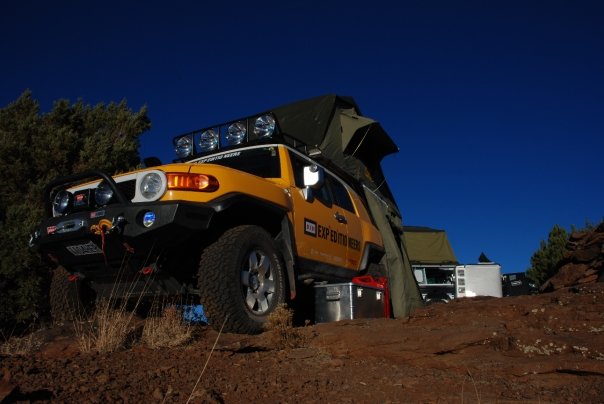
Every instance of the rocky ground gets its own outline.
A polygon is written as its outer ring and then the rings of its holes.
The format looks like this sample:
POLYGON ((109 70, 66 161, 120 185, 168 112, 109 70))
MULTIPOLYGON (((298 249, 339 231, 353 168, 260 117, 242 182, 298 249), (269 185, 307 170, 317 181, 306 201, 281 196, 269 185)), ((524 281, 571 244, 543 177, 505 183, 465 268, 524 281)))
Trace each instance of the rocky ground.
POLYGON ((160 402, 175 403, 312 402, 578 402, 602 402, 604 395, 604 283, 593 283, 538 295, 500 298, 472 298, 424 307, 405 319, 354 320, 305 327, 301 347, 277 349, 278 338, 270 333, 253 336, 220 334, 210 328, 198 327, 193 342, 177 348, 151 349, 140 343, 121 351, 108 354, 80 353, 70 325, 48 329, 36 335, 44 341, 35 351, 25 355, 1 355, 0 360, 0 401, 5 402, 160 402))

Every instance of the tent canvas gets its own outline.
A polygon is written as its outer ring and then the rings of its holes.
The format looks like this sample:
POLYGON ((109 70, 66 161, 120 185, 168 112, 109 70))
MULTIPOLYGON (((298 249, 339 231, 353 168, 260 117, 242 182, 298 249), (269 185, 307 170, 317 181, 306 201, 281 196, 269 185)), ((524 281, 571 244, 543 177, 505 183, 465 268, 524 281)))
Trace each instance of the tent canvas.
POLYGON ((448 239, 446 232, 443 230, 432 229, 427 227, 407 226, 403 226, 403 231, 405 243, 409 256, 410 261, 412 265, 422 264, 427 265, 450 264, 455 265, 459 264, 448 239))
POLYGON ((361 115, 360 109, 351 97, 336 96, 332 94, 297 102, 276 108, 271 111, 277 119, 281 133, 290 139, 321 150, 322 155, 327 160, 351 176, 357 181, 367 185, 372 189, 380 187, 380 193, 395 207, 394 199, 386 182, 380 164, 383 158, 387 155, 398 152, 398 147, 377 121, 361 115))
POLYGON ((354 179, 352 186, 366 198, 367 206, 384 241, 385 254, 381 262, 386 269, 390 284, 393 313, 397 318, 408 315, 413 309, 422 305, 421 295, 410 265, 401 231, 402 225, 402 218, 383 173, 381 166, 382 159, 387 155, 398 152, 398 147, 377 121, 362 115, 358 106, 351 97, 344 97, 331 94, 293 103, 270 110, 276 118, 281 132, 295 147, 298 141, 307 146, 319 149, 324 162, 335 165, 339 170, 354 179))

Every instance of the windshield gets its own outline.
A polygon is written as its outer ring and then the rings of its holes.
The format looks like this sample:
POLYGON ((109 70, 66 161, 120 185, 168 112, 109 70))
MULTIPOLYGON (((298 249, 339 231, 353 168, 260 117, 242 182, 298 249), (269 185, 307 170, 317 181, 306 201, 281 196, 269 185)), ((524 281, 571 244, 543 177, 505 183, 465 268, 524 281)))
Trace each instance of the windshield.
POLYGON ((206 157, 196 160, 197 163, 203 163, 216 164, 246 172, 264 178, 277 178, 281 177, 281 173, 279 155, 277 147, 273 146, 259 147, 235 150, 206 157))

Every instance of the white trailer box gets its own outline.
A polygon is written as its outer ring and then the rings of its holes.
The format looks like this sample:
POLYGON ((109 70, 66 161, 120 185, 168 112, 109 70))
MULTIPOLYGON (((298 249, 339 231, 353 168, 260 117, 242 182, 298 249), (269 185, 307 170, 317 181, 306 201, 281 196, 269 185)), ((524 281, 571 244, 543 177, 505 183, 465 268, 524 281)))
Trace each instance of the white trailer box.
POLYGON ((493 263, 481 263, 458 266, 455 269, 456 277, 455 275, 456 293, 457 297, 466 297, 485 296, 502 297, 501 265, 493 263))

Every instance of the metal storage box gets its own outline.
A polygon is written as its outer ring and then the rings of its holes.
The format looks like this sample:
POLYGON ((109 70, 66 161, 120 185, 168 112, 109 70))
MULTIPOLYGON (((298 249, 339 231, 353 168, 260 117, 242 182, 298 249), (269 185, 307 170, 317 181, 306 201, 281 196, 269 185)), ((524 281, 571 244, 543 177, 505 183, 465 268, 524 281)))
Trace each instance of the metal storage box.
POLYGON ((383 288, 377 288, 362 286, 352 283, 340 283, 336 284, 315 285, 314 289, 315 295, 315 323, 322 323, 347 319, 370 318, 385 317, 385 294, 383 288))

